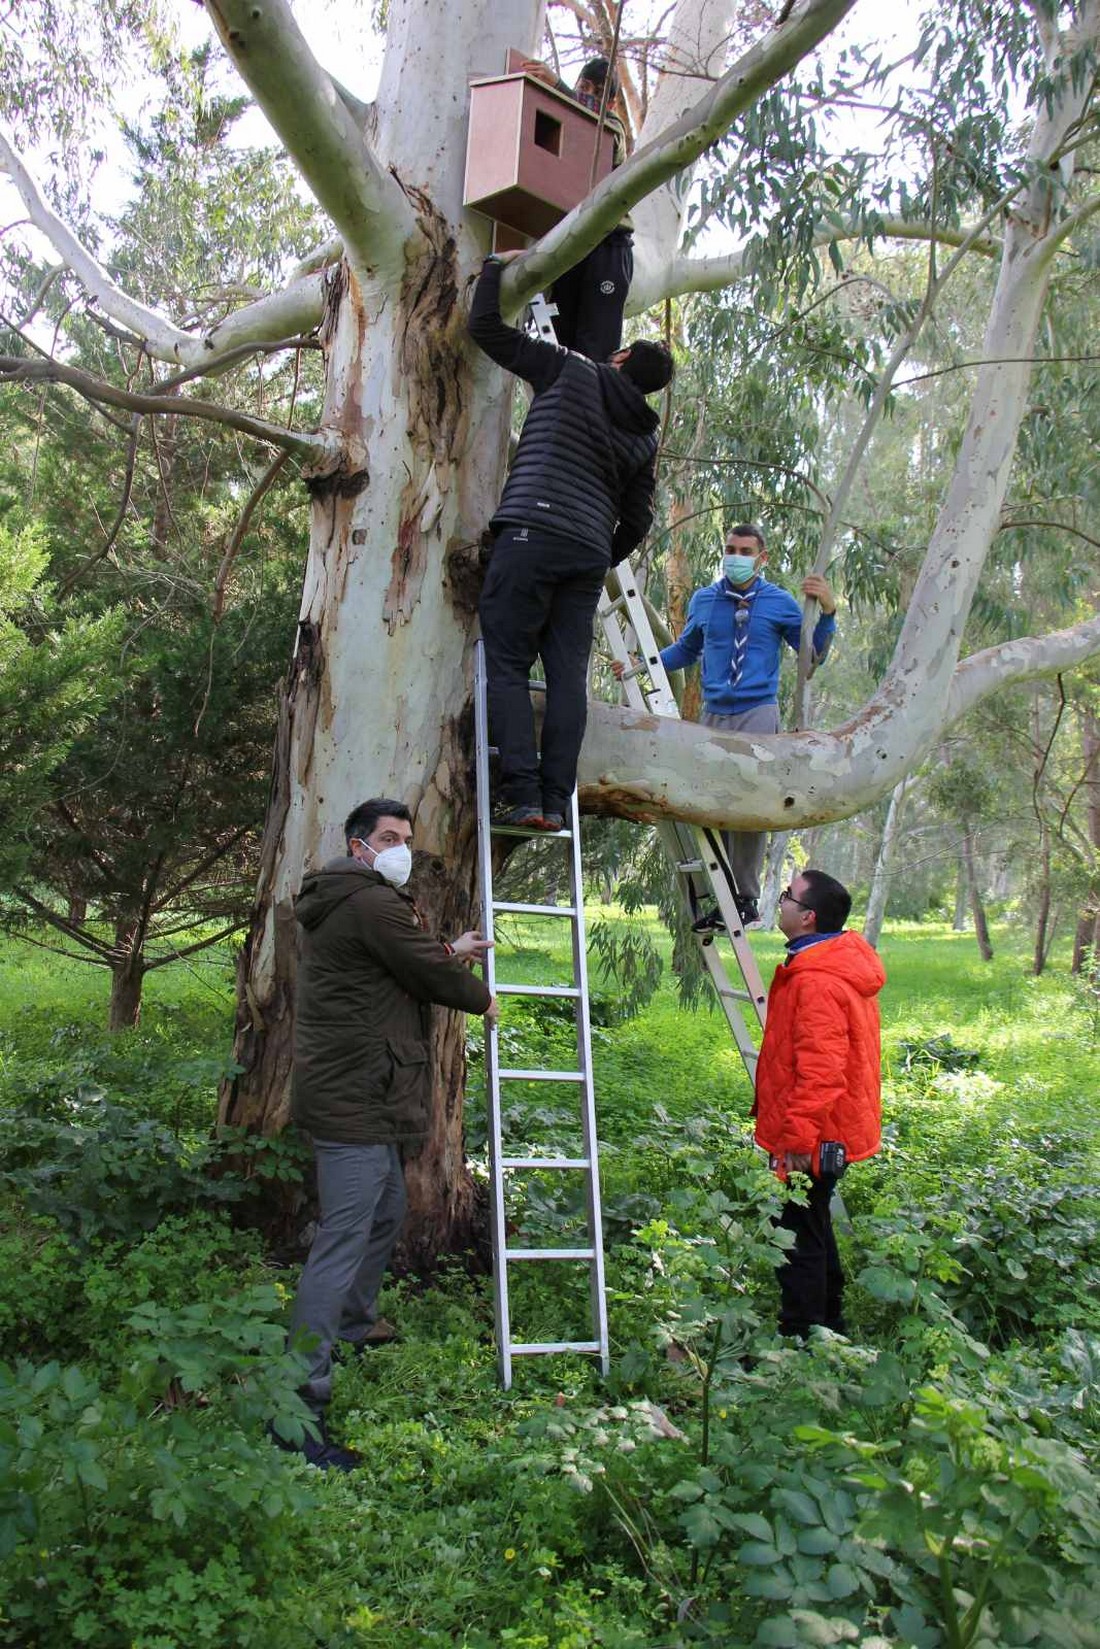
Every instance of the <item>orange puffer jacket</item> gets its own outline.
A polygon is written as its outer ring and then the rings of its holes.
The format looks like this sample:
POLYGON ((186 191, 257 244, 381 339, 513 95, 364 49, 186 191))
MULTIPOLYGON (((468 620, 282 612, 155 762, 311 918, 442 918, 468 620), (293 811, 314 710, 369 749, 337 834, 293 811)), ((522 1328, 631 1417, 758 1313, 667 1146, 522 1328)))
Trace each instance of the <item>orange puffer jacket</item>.
POLYGON ((876 997, 886 978, 878 956, 860 934, 847 931, 797 952, 789 962, 778 967, 769 992, 765 1032, 756 1074, 756 1143, 770 1153, 812 1153, 823 1140, 843 1142, 850 1162, 869 1157, 879 1149, 881 1131, 879 1010, 876 997))

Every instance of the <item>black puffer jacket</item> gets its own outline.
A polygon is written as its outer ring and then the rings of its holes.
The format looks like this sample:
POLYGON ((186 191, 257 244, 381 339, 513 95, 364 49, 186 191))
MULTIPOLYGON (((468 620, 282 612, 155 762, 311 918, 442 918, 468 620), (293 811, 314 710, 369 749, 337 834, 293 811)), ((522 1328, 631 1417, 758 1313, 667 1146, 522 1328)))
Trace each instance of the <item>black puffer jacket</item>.
POLYGON ((301 933, 295 1021, 292 1109, 295 1123, 322 1140, 353 1144, 416 1143, 427 1134, 431 1085, 429 1050, 432 1003, 483 1014, 491 1001, 487 986, 421 928, 411 898, 356 859, 338 859, 306 878, 294 906, 301 933))
POLYGON ((639 389, 617 369, 529 336, 504 322, 499 311, 499 288, 504 266, 486 261, 474 292, 469 329, 477 345, 497 363, 529 382, 536 391, 492 526, 528 525, 595 547, 615 566, 641 543, 652 520, 659 418, 639 389))

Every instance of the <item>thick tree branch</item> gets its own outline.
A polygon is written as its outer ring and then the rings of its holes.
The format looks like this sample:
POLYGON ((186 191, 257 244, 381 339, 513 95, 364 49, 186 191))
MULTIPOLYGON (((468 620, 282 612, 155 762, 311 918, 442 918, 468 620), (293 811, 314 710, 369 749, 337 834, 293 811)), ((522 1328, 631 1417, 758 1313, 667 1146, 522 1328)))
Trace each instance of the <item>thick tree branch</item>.
POLYGON ((7 172, 23 201, 30 223, 44 235, 63 264, 77 276, 95 306, 154 358, 183 366, 215 370, 220 356, 247 344, 260 344, 313 331, 321 320, 326 248, 316 255, 321 260, 299 270, 284 290, 264 297, 235 311, 201 337, 185 331, 122 290, 47 203, 5 128, 0 124, 0 168, 7 172))
POLYGON ((346 254, 361 271, 379 274, 390 284, 401 279, 406 242, 415 229, 415 214, 399 184, 378 164, 340 90, 316 61, 296 23, 287 0, 266 0, 262 7, 249 0, 203 0, 225 48, 285 146, 303 178, 343 239, 346 254))
POLYGON ((1076 625, 1044 636, 1020 638, 985 649, 960 661, 955 671, 949 694, 945 726, 955 722, 977 703, 1004 685, 1015 685, 1028 680, 1051 675, 1084 662, 1100 651, 1100 617, 1099 613, 1076 625))
MULTIPOLYGON (((760 244, 755 238, 732 253, 718 257, 696 258, 676 251, 663 263, 650 259, 641 277, 633 281, 627 308, 632 313, 641 312, 667 297, 721 290, 743 279, 760 244)), ((816 246, 866 238, 927 242, 934 239, 937 243, 957 247, 968 243, 970 250, 988 257, 999 255, 1000 241, 985 233, 975 233, 974 225, 946 228, 897 217, 853 218, 844 230, 822 223, 815 232, 811 243, 816 246)))
POLYGON ((886 797, 954 722, 998 688, 1070 668, 1100 654, 1100 614, 1076 626, 1047 636, 1014 640, 975 654, 958 665, 939 714, 927 719, 914 743, 911 706, 885 688, 853 719, 834 731, 757 736, 720 734, 700 725, 592 702, 579 770, 582 805, 586 810, 641 820, 682 819, 695 823, 746 829, 799 828, 850 817, 886 797))
POLYGON ((513 310, 534 293, 545 288, 603 238, 632 206, 688 167, 733 124, 736 119, 834 29, 854 5, 855 0, 804 0, 793 7, 790 17, 764 41, 755 45, 696 103, 655 140, 638 149, 559 224, 506 270, 502 290, 505 306, 513 310))
POLYGON ((312 461, 337 461, 343 449, 343 439, 334 432, 311 433, 288 430, 281 426, 214 403, 175 396, 145 395, 127 391, 56 361, 0 356, 0 382, 50 382, 67 386, 97 405, 105 404, 144 414, 186 415, 225 425, 312 461))

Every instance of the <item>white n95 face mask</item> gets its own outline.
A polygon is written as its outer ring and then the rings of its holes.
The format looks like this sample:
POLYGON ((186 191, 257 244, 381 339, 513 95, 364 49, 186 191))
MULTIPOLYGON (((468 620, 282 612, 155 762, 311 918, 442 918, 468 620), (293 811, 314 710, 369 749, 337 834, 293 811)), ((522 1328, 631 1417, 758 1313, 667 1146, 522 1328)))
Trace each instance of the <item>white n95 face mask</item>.
POLYGON ((405 845, 398 845, 386 849, 376 854, 372 867, 389 883, 397 887, 403 887, 410 877, 413 862, 411 850, 405 845))

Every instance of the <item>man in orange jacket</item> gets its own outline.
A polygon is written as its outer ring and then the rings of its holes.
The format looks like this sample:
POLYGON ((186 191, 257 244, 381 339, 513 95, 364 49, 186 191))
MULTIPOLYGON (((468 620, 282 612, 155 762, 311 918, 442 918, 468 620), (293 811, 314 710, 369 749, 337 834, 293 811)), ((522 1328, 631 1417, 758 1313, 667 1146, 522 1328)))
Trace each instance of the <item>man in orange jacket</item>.
POLYGON ((765 1032, 756 1073, 756 1142, 768 1153, 781 1180, 794 1170, 811 1176, 806 1205, 788 1201, 779 1224, 794 1233, 794 1246, 777 1272, 781 1295, 779 1332, 805 1337, 814 1324, 844 1333, 842 1306, 843 1274, 831 1222, 830 1198, 845 1164, 872 1156, 879 1148, 881 1133, 879 992, 886 978, 877 954, 858 933, 843 931, 852 903, 846 887, 823 871, 808 869, 796 875, 780 897, 778 924, 787 939, 787 958, 776 971, 769 993, 765 1032))

